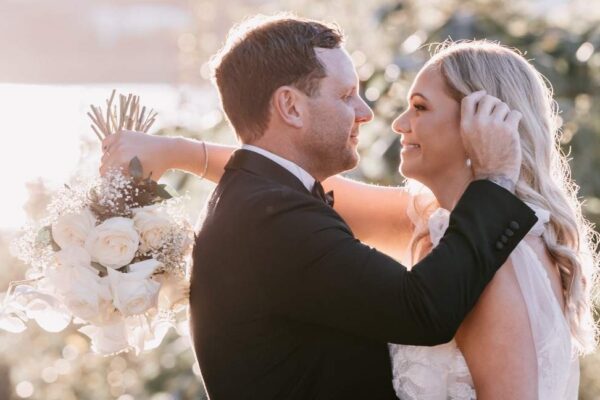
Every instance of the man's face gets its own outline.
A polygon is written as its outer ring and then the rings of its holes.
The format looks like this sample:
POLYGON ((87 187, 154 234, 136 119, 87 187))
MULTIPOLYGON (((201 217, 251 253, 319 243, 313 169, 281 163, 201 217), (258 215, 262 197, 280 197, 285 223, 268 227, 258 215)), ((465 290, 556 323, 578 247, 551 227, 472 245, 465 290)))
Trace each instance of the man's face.
POLYGON ((311 160, 314 166, 313 171, 318 171, 324 178, 353 168, 357 165, 359 158, 357 150, 359 128, 362 123, 369 122, 373 117, 372 111, 359 95, 359 81, 351 59, 346 51, 340 48, 331 49, 315 48, 316 54, 326 70, 327 76, 320 81, 319 92, 308 99, 308 105, 309 115, 306 132, 301 145, 311 154, 311 160))

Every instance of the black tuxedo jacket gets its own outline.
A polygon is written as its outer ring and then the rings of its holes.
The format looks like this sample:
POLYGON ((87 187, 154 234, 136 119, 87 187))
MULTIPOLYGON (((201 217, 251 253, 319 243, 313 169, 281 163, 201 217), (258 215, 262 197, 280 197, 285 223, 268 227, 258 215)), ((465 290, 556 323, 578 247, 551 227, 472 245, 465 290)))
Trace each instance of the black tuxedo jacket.
POLYGON ((210 399, 394 399, 387 342, 417 345, 437 345, 450 340, 486 285, 536 220, 534 213, 513 195, 493 183, 478 180, 470 185, 451 214, 449 228, 438 246, 410 271, 393 259, 358 241, 346 223, 333 209, 311 195, 296 177, 269 159, 248 150, 239 150, 232 157, 220 182, 207 205, 206 216, 196 239, 191 280, 190 313, 193 344, 210 399))

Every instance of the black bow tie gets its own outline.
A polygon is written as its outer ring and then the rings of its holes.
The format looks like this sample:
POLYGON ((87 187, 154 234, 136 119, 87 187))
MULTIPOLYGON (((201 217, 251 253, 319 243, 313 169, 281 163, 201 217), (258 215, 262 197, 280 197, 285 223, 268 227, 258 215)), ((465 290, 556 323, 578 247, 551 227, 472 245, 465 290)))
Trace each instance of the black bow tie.
POLYGON ((326 203, 328 205, 332 207, 334 206, 334 195, 333 191, 328 191, 330 192, 325 193, 322 185, 319 181, 315 181, 312 191, 311 190, 312 195, 326 203))

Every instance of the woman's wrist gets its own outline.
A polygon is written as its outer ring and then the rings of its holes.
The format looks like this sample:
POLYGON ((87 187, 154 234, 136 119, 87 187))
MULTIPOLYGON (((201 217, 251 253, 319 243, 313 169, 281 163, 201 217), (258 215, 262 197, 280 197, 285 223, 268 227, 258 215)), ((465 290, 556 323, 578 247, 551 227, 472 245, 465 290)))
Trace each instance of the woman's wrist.
POLYGON ((177 169, 194 174, 199 176, 205 172, 205 166, 207 161, 205 157, 207 153, 204 149, 205 144, 202 140, 198 140, 182 137, 171 137, 167 149, 169 163, 169 167, 173 169, 177 169))

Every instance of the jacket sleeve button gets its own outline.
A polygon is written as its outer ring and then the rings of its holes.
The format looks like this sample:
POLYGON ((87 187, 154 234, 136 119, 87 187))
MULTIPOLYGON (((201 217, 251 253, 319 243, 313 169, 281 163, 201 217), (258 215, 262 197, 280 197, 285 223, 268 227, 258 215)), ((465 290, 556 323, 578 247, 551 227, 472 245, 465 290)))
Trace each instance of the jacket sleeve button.
POLYGON ((517 230, 521 227, 520 226, 517 221, 511 221, 509 225, 509 227, 513 230, 517 230))

